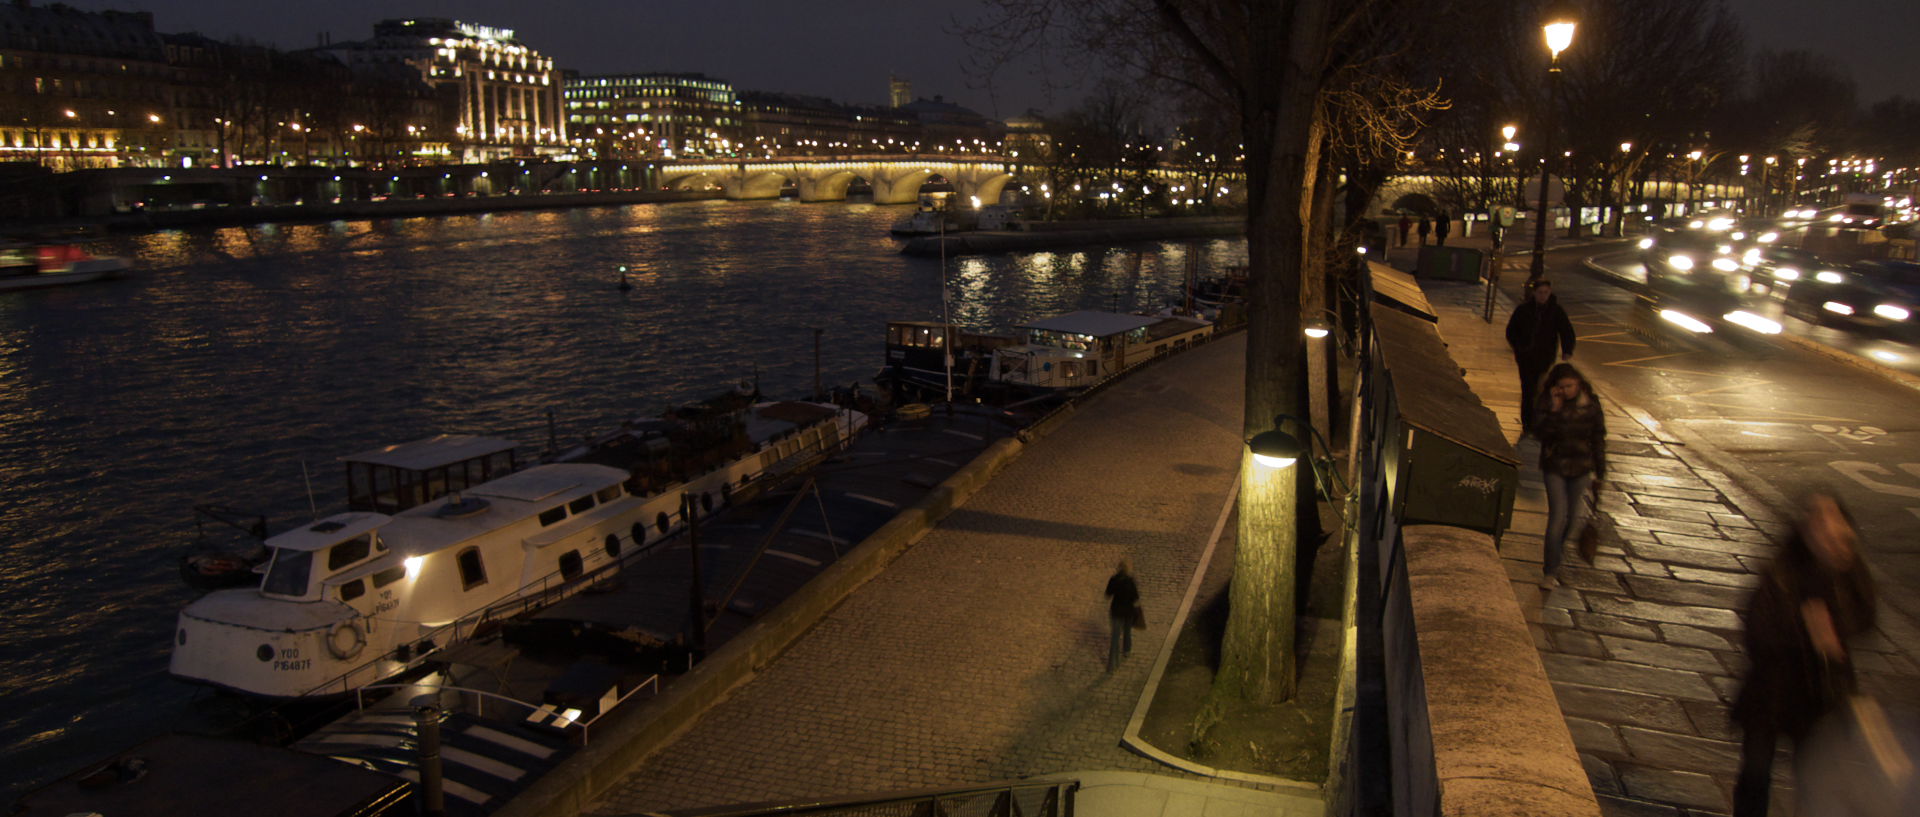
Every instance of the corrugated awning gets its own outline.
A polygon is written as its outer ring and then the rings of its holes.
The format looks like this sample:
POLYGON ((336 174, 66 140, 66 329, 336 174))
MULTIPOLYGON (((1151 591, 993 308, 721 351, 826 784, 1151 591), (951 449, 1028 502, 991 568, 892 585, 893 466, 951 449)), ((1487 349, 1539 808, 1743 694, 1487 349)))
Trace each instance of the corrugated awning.
POLYGON ((1437 314, 1412 275, 1394 269, 1384 264, 1368 262, 1376 303, 1383 303, 1431 322, 1437 322, 1437 314))
POLYGON ((1372 308, 1375 329, 1403 421, 1495 459, 1517 466, 1520 459, 1502 431, 1498 419, 1470 388, 1435 325, 1389 305, 1377 303, 1372 308))

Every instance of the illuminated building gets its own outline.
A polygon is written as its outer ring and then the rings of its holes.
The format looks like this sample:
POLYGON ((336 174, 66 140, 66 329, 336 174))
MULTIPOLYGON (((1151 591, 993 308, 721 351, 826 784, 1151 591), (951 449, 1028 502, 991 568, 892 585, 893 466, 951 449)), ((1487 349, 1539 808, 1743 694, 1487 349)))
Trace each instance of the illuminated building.
POLYGON ((513 31, 440 18, 420 18, 380 21, 368 41, 332 46, 359 75, 379 66, 405 65, 418 73, 422 80, 443 94, 454 96, 457 113, 448 140, 455 160, 472 162, 520 156, 560 155, 567 152, 567 126, 561 114, 560 75, 553 62, 516 40, 513 31))
POLYGON ((32 162, 61 170, 161 163, 168 128, 172 127, 169 86, 171 74, 161 36, 154 31, 152 15, 144 12, 88 12, 57 4, 40 8, 20 0, 0 6, 0 161, 32 162))
POLYGON ((564 84, 567 121, 576 139, 592 149, 617 155, 673 157, 734 155, 740 144, 740 104, 730 83, 695 73, 649 73, 569 77, 564 84))

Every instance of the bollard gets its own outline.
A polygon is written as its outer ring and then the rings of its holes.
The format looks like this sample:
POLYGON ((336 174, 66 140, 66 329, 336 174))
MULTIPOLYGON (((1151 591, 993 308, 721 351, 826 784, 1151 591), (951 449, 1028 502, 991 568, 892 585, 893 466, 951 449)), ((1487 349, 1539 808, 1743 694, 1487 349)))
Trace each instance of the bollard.
POLYGON ((441 817, 445 814, 440 743, 440 709, 437 695, 429 694, 416 697, 412 702, 418 740, 420 789, 422 800, 421 813, 427 817, 441 817))

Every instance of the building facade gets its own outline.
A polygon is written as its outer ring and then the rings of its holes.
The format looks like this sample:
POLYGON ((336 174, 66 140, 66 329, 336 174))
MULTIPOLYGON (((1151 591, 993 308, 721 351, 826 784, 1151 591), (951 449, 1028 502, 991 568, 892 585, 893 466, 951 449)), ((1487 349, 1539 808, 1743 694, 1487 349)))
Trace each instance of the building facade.
POLYGON ((358 76, 404 66, 445 97, 453 111, 450 134, 426 134, 428 140, 444 140, 452 160, 474 162, 518 157, 557 156, 568 152, 567 126, 561 104, 561 75, 552 61, 514 38, 514 31, 440 18, 418 18, 381 21, 368 41, 330 46, 358 76))
POLYGON ((647 73, 568 77, 565 92, 566 118, 579 146, 600 156, 677 158, 733 156, 741 151, 741 104, 731 83, 696 73, 647 73))
POLYGON ((840 104, 824 98, 764 92, 746 92, 741 95, 744 142, 749 156, 845 155, 914 151, 920 144, 920 130, 916 119, 891 108, 840 104))
POLYGON ((36 7, 22 0, 0 6, 0 161, 31 162, 58 170, 163 163, 176 118, 170 93, 175 74, 149 12, 87 12, 61 5, 36 7))

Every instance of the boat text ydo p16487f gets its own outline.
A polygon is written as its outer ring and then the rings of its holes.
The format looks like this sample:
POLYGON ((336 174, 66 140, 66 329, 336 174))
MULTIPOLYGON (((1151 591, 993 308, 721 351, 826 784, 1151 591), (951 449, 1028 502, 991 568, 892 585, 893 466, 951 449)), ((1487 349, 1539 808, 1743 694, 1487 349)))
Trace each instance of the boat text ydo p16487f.
POLYGON ((283 698, 338 694, 406 672, 435 651, 474 636, 477 628, 567 598, 628 559, 683 530, 687 515, 712 513, 742 488, 843 445, 865 424, 866 416, 825 404, 740 402, 737 407, 701 406, 706 432, 698 449, 684 451, 689 423, 642 421, 563 454, 563 459, 496 476, 487 472, 501 449, 486 438, 437 438, 346 458, 355 508, 269 538, 259 586, 216 590, 192 602, 179 616, 170 670, 176 676, 254 695, 283 698), (353 485, 356 472, 369 479, 370 491, 353 485))

